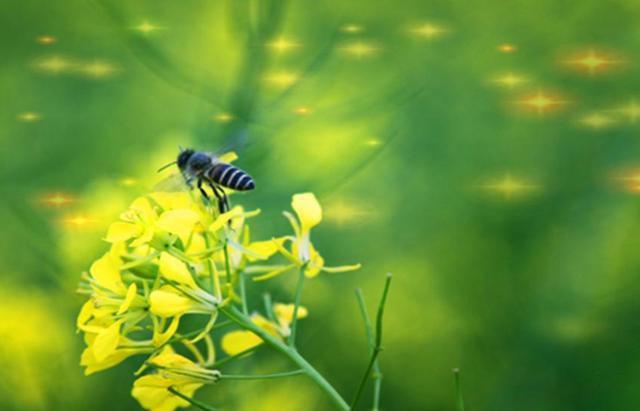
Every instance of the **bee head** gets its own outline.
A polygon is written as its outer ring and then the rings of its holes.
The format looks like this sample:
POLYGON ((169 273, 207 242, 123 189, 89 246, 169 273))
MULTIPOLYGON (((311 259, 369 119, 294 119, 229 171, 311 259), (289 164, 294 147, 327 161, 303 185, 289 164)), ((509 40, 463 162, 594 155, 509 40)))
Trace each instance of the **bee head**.
POLYGON ((187 163, 191 157, 195 152, 193 149, 181 149, 181 150, 177 158, 177 164, 180 170, 184 170, 187 164, 187 163))

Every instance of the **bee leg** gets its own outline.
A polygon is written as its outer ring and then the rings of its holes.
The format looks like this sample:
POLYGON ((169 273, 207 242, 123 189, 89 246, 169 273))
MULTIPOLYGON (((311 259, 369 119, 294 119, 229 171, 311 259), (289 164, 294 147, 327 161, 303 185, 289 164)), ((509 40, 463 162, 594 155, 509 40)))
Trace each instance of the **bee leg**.
POLYGON ((209 195, 206 192, 203 187, 203 181, 200 179, 198 179, 197 186, 199 190, 204 198, 206 203, 208 204, 210 201, 209 195))
POLYGON ((209 185, 214 193, 218 201, 218 205, 220 213, 224 213, 229 210, 229 206, 227 197, 223 190, 215 186, 217 185, 210 183, 209 184, 209 185))

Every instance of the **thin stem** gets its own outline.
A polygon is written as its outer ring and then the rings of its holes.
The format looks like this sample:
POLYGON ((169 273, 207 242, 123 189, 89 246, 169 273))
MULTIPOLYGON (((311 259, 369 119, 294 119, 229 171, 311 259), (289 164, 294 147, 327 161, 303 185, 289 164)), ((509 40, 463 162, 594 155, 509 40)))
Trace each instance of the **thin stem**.
POLYGON ((354 411, 356 407, 365 387, 370 374, 378 355, 381 350, 382 334, 382 323, 385 305, 392 277, 391 273, 387 274, 382 296, 377 311, 376 322, 375 339, 369 362, 355 395, 352 401, 350 409, 354 411))
POLYGON ((224 253, 225 261, 225 268, 227 276, 227 283, 231 282, 232 284, 233 282, 231 276, 231 272, 229 255, 228 248, 228 242, 225 241, 225 244, 223 249, 224 253))
POLYGON ((304 265, 299 268, 299 273, 298 280, 295 293, 294 306, 292 322, 291 329, 291 333, 288 340, 289 346, 295 349, 295 343, 297 331, 298 314, 305 277, 304 270, 305 272, 306 265, 304 265))
POLYGON ((235 360, 243 357, 251 353, 256 350, 257 347, 252 347, 250 348, 242 351, 238 353, 231 356, 229 356, 218 361, 214 363, 213 368, 218 368, 225 364, 226 364, 235 360))
POLYGON ((453 369, 454 377, 455 388, 456 398, 456 411, 464 411, 464 403, 463 398, 460 381, 460 371, 458 368, 454 368, 456 369, 453 369))
POLYGON ((216 411, 216 409, 208 405, 196 400, 189 397, 178 391, 173 387, 168 387, 167 390, 173 394, 186 401, 192 405, 204 411, 216 411))
MULTIPOLYGON (((365 331, 370 355, 372 355, 375 344, 373 331, 370 319, 366 308, 366 304, 362 290, 358 288, 356 291, 356 295, 358 303, 365 327, 365 331)), ((374 382, 373 411, 378 411, 379 409, 381 386, 383 376, 380 367, 377 357, 373 364, 373 373, 372 378, 374 382)))
POLYGON ((273 379, 282 378, 300 375, 305 374, 305 370, 299 369, 299 370, 277 373, 257 375, 226 374, 222 374, 220 378, 228 380, 244 380, 267 379, 273 379))
POLYGON ((257 335, 268 345, 285 356, 304 371, 309 378, 322 390, 330 397, 337 408, 342 411, 349 411, 350 409, 348 404, 329 382, 303 357, 294 349, 286 345, 281 341, 254 323, 246 316, 233 306, 226 306, 219 309, 230 319, 234 321, 244 329, 251 331, 257 335))
MULTIPOLYGON (((207 267, 209 275, 210 287, 212 292, 220 302, 222 300, 218 273, 210 257, 206 258, 207 263, 207 267)), ((203 235, 205 243, 206 248, 209 249, 210 245, 210 241, 209 236, 206 231, 203 235)))
POLYGON ((245 282, 245 278, 244 274, 241 270, 238 274, 239 285, 240 289, 240 293, 242 306, 242 310, 245 315, 248 315, 248 310, 246 293, 245 282))
POLYGON ((275 322, 276 320, 274 315, 273 310, 271 295, 270 293, 264 293, 263 296, 266 314, 268 319, 275 322))

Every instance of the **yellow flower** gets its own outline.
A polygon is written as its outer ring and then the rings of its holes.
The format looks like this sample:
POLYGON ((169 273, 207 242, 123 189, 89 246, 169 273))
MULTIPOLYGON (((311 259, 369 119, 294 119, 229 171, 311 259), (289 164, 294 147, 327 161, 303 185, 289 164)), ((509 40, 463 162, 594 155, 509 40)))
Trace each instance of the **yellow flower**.
POLYGON ((264 270, 250 270, 250 273, 267 272, 253 279, 257 281, 269 279, 279 275, 297 267, 303 267, 306 278, 312 278, 316 276, 322 271, 335 273, 355 270, 361 268, 360 264, 331 267, 326 267, 324 259, 317 251, 311 241, 311 229, 319 224, 322 220, 322 209, 313 193, 294 194, 291 205, 297 216, 287 212, 283 213, 290 223, 295 235, 271 240, 281 253, 291 264, 272 266, 264 270), (290 250, 285 248, 286 242, 290 242, 290 250))
MULTIPOLYGON (((276 318, 275 322, 268 319, 257 313, 252 313, 251 318, 252 322, 273 336, 282 339, 289 337, 291 332, 290 328, 293 318, 294 304, 285 304, 275 303, 273 309, 276 318)), ((257 335, 250 331, 240 330, 235 330, 224 335, 221 342, 223 350, 230 355, 234 355, 242 352, 262 344, 262 339, 257 335)), ((299 306, 297 315, 298 319, 305 318, 308 314, 306 307, 299 306)))
POLYGON ((87 346, 82 354, 80 364, 85 367, 85 375, 89 375, 94 373, 114 366, 131 356, 142 354, 149 354, 155 349, 149 344, 134 341, 120 335, 121 322, 116 322, 106 328, 95 327, 91 330, 96 332, 85 331, 85 339, 87 346))
POLYGON ((160 353, 149 361, 150 365, 156 368, 157 372, 143 376, 135 380, 131 395, 146 409, 156 411, 172 411, 179 407, 186 407, 191 404, 172 393, 167 389, 172 388, 184 395, 191 398, 194 394, 203 384, 214 383, 220 378, 220 373, 215 370, 208 370, 197 365, 187 358, 177 354, 167 345, 160 353))
POLYGON ((194 291, 193 294, 186 294, 170 285, 165 285, 156 290, 152 291, 149 297, 150 305, 150 311, 155 315, 162 317, 168 317, 177 316, 189 313, 200 314, 214 314, 216 311, 216 306, 217 302, 214 297, 200 290, 200 294, 194 291), (202 294, 207 294, 207 301, 196 297, 201 294, 202 294))
MULTIPOLYGON (((290 336, 291 331, 290 326, 293 321, 294 309, 295 308, 294 304, 288 304, 276 303, 273 307, 274 314, 278 322, 279 326, 279 331, 282 336, 286 337, 290 336)), ((309 311, 304 307, 299 305, 297 314, 297 318, 300 319, 307 317, 309 311)))

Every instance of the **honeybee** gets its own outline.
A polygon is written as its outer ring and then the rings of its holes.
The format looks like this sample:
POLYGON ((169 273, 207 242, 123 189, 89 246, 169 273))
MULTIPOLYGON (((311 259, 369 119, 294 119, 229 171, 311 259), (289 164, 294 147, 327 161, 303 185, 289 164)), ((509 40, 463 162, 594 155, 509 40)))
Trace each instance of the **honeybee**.
POLYGON ((222 161, 214 154, 188 149, 181 149, 176 160, 159 169, 161 170, 171 165, 176 164, 189 188, 193 188, 194 183, 206 200, 210 200, 209 195, 204 188, 205 185, 209 186, 217 199, 219 211, 223 213, 229 210, 229 204, 227 196, 222 187, 227 188, 237 191, 247 191, 255 189, 255 183, 252 177, 246 172, 237 167, 222 161))

